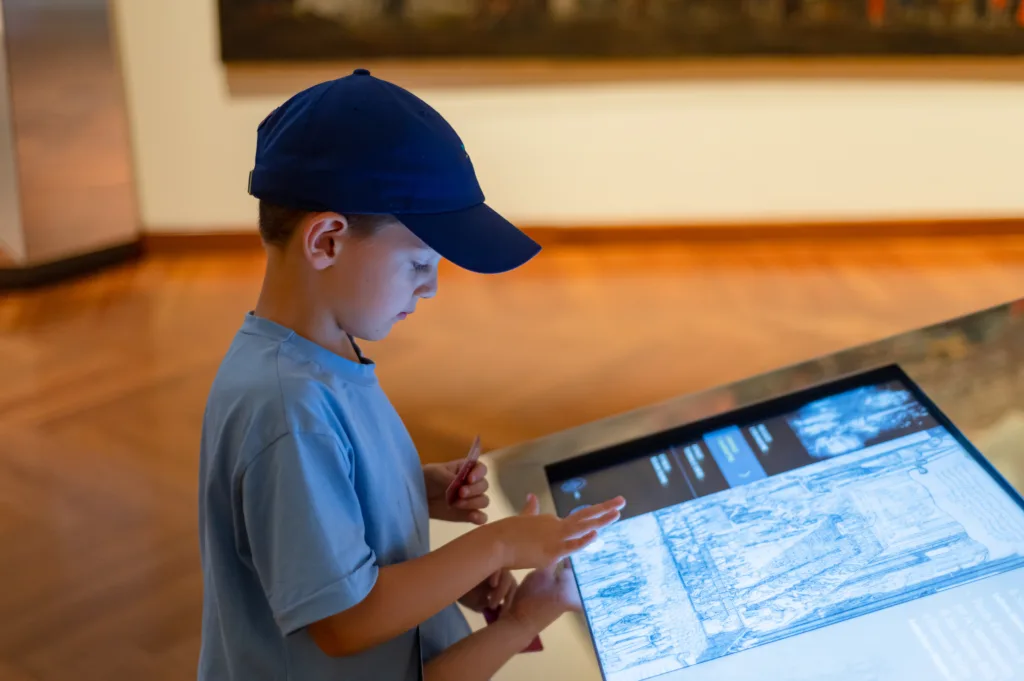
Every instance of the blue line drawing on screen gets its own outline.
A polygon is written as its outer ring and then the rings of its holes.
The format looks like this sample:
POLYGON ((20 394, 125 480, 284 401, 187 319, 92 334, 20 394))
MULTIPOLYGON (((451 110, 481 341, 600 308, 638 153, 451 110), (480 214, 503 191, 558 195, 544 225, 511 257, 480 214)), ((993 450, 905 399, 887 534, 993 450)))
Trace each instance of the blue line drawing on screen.
POLYGON ((565 482, 561 485, 561 489, 564 493, 571 494, 578 501, 581 497, 580 493, 586 486, 586 480, 582 478, 576 478, 565 482))
POLYGON ((862 388, 816 401, 802 408, 787 421, 811 456, 815 458, 826 458, 852 452, 884 439, 889 439, 910 432, 922 430, 934 424, 926 409, 905 389, 875 386, 862 388))
POLYGON ((615 524, 601 533, 600 540, 572 560, 600 662, 609 681, 639 681, 839 622, 1009 570, 1024 566, 1024 513, 943 428, 935 428, 838 458, 833 458, 615 524))

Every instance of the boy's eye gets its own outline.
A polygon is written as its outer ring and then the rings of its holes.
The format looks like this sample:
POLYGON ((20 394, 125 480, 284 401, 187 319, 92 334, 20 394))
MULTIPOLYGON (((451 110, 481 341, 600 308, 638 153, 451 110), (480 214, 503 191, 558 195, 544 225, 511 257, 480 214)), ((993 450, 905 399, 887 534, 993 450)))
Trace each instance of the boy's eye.
POLYGON ((430 263, 425 263, 413 262, 414 269, 418 272, 429 272, 431 268, 430 263))

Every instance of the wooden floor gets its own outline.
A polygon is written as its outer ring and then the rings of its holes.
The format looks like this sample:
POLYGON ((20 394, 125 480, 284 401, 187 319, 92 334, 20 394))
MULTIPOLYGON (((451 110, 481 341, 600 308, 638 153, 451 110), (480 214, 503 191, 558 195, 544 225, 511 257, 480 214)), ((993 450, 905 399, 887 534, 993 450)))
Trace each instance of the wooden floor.
MULTIPOLYGON (((200 606, 195 497, 197 448, 205 396, 217 363, 257 292, 262 262, 257 252, 155 258, 78 283, 0 298, 0 650, 0 681, 176 680, 195 678, 200 606)), ((427 459, 457 458, 479 431, 487 447, 501 446, 642 405, 1024 296, 1024 237, 1013 238, 765 243, 607 245, 554 249, 514 274, 489 279, 446 269, 438 298, 425 304, 387 340, 367 349, 378 362, 382 379, 427 459)))

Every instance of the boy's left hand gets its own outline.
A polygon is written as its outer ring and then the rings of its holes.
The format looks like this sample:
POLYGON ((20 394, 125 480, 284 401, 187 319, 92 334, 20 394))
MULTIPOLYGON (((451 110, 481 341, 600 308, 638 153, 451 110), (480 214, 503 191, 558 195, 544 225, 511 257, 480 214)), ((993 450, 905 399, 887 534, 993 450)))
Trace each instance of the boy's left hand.
POLYGON ((504 569, 493 574, 485 581, 480 584, 460 599, 458 603, 471 610, 480 613, 487 609, 496 609, 500 606, 511 607, 517 587, 517 581, 509 570, 504 569))
POLYGON ((489 506, 489 498, 486 493, 489 485, 486 479, 487 469, 483 463, 477 461, 459 492, 459 498, 452 507, 448 505, 445 495, 447 488, 455 478, 464 459, 441 464, 426 464, 423 468, 430 518, 455 522, 469 522, 479 525, 486 524, 488 517, 480 510, 489 506))
POLYGON ((563 614, 569 612, 581 612, 582 608, 570 561, 566 560, 544 569, 535 570, 526 576, 515 592, 515 599, 511 607, 502 612, 503 616, 507 615, 513 617, 530 630, 539 633, 545 629, 563 614))

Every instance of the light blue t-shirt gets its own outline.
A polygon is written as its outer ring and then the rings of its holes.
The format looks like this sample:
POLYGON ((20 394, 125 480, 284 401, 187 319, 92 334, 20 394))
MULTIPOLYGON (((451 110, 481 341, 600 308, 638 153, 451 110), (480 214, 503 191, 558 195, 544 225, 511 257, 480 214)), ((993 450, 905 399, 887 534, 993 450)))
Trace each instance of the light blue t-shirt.
POLYGON ((408 432, 379 385, 372 362, 351 362, 275 323, 248 314, 224 359, 209 395, 201 444, 199 510, 204 596, 199 681, 404 681, 418 679, 422 664, 471 632, 455 604, 412 631, 356 656, 334 659, 323 654, 305 630, 307 625, 350 608, 368 596, 381 567, 420 557, 429 551, 428 511, 421 465, 408 432))

